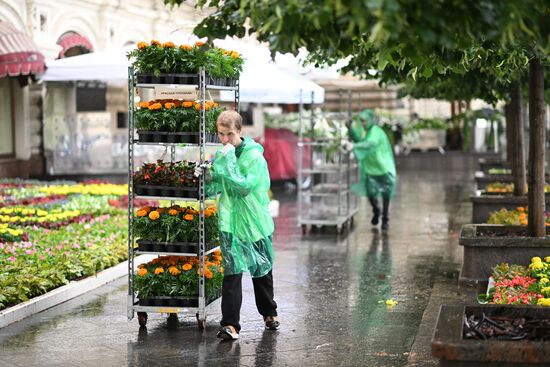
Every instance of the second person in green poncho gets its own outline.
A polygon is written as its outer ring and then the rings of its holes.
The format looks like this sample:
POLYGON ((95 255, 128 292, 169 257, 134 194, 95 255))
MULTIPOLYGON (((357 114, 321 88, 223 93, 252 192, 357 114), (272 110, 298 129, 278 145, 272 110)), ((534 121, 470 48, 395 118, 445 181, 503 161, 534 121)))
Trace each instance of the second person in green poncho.
MULTIPOLYGON (((275 330, 279 328, 277 317, 277 305, 274 299, 272 270, 274 258, 272 243, 274 224, 268 209, 270 181, 267 163, 263 155, 263 147, 249 137, 241 138, 242 118, 236 111, 223 111, 217 121, 218 136, 224 147, 217 152, 212 167, 211 176, 207 185, 209 193, 219 193, 218 210, 224 271, 222 290, 222 314, 221 327, 217 336, 226 339, 237 339, 240 331, 240 310, 242 302, 242 273, 248 272, 252 275, 256 305, 260 314, 264 317, 265 327, 269 330, 275 330)), ((203 174, 200 168, 198 174, 203 174)))
POLYGON ((365 109, 359 114, 358 119, 353 121, 349 129, 349 137, 353 144, 351 147, 360 165, 360 181, 351 188, 358 193, 367 196, 372 206, 373 212, 371 223, 376 226, 379 222, 380 213, 382 215, 382 229, 389 229, 389 211, 390 201, 395 191, 396 175, 394 156, 392 147, 386 134, 383 129, 376 125, 373 111, 369 109, 365 109), (378 196, 382 196, 382 210, 380 210, 378 196))

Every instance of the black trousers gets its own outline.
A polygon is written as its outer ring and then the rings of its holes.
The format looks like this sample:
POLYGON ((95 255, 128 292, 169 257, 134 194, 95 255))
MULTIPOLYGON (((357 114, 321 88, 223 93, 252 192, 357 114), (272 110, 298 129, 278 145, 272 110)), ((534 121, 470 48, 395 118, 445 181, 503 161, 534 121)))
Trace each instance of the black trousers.
MULTIPOLYGON (((239 322, 240 320, 240 311, 242 303, 242 274, 235 274, 233 275, 225 275, 223 279, 222 290, 222 302, 221 300, 222 315, 221 326, 227 326, 231 325, 240 331, 241 327, 239 322)), ((252 278, 254 290, 256 306, 260 314, 265 317, 270 316, 277 316, 277 305, 274 299, 272 270, 266 275, 259 278, 252 278)))

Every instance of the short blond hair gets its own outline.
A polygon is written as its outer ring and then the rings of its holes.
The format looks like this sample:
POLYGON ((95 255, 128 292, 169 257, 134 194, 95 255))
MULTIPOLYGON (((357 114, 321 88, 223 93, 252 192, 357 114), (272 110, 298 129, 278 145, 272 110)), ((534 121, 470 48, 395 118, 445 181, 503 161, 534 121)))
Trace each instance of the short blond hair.
POLYGON ((216 123, 224 127, 229 129, 233 127, 235 127, 239 132, 242 128, 242 118, 240 114, 236 111, 234 110, 226 110, 221 113, 217 119, 216 123))

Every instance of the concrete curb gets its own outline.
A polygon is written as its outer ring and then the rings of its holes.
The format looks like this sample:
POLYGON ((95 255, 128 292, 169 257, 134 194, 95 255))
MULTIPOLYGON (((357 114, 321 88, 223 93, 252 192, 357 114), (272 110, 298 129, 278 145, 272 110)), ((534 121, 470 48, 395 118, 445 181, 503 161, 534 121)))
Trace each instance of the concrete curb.
MULTIPOLYGON (((0 328, 4 327, 13 323, 62 303, 120 278, 128 274, 128 261, 126 261, 104 270, 93 276, 77 281, 73 281, 66 285, 60 287, 30 300, 0 311, 0 328)), ((136 266, 141 263, 149 261, 156 256, 152 255, 142 255, 135 258, 134 262, 136 266)))

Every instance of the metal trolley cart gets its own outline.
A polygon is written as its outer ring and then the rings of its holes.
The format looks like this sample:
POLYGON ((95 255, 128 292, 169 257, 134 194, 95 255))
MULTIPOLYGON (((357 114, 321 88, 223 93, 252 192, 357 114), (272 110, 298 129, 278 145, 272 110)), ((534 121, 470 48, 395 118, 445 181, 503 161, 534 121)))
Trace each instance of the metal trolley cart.
MULTIPOLYGON (((358 180, 358 166, 351 152, 343 152, 340 148, 341 141, 346 137, 342 135, 342 129, 337 129, 337 134, 330 138, 317 138, 314 133, 316 117, 312 111, 308 130, 304 125, 304 119, 300 118, 298 149, 298 224, 302 229, 303 234, 307 233, 308 225, 313 232, 319 229, 323 230, 325 226, 335 226, 338 234, 342 233, 344 228, 349 229, 353 224, 353 219, 358 210, 356 195, 350 189, 351 184, 358 180), (304 156, 309 153, 308 163, 304 165, 304 156), (330 158, 327 150, 333 150, 330 158)), ((330 114, 326 113, 324 117, 328 118, 342 126, 349 126, 352 118, 351 99, 350 91, 348 112, 344 114, 342 106, 339 113, 330 114)), ((340 96, 342 101, 342 92, 340 96)))
POLYGON ((138 195, 134 186, 133 178, 135 154, 134 150, 136 145, 151 145, 164 146, 166 150, 170 149, 170 159, 173 163, 176 158, 176 151, 180 146, 198 148, 200 157, 197 163, 202 165, 205 161, 205 145, 215 145, 211 138, 206 135, 205 106, 206 94, 210 90, 224 90, 235 91, 235 109, 239 108, 239 80, 210 78, 202 68, 198 74, 178 74, 162 75, 155 77, 139 75, 130 66, 128 87, 129 95, 128 108, 129 112, 128 155, 129 166, 128 177, 128 250, 129 254, 128 269, 128 319, 132 320, 136 311, 140 326, 145 326, 147 321, 147 313, 165 313, 171 316, 179 314, 196 314, 199 329, 205 329, 207 315, 212 308, 219 307, 220 297, 213 300, 206 300, 205 283, 205 272, 200 272, 198 286, 198 297, 189 297, 185 305, 171 306, 151 306, 141 305, 134 291, 133 277, 135 266, 135 256, 139 254, 150 254, 162 256, 190 256, 199 258, 203 269, 205 268, 205 257, 220 248, 218 247, 207 247, 205 240, 205 188, 204 175, 199 177, 198 198, 192 198, 161 196, 146 196, 138 195), (135 120, 134 116, 135 106, 135 95, 138 88, 153 89, 160 85, 163 89, 171 86, 175 89, 188 88, 195 91, 202 106, 200 114, 200 127, 198 144, 159 142, 148 142, 135 138, 135 120), (185 252, 142 251, 135 245, 134 226, 134 198, 139 198, 155 200, 169 200, 173 205, 175 201, 199 201, 199 241, 196 247, 196 251, 185 252))

